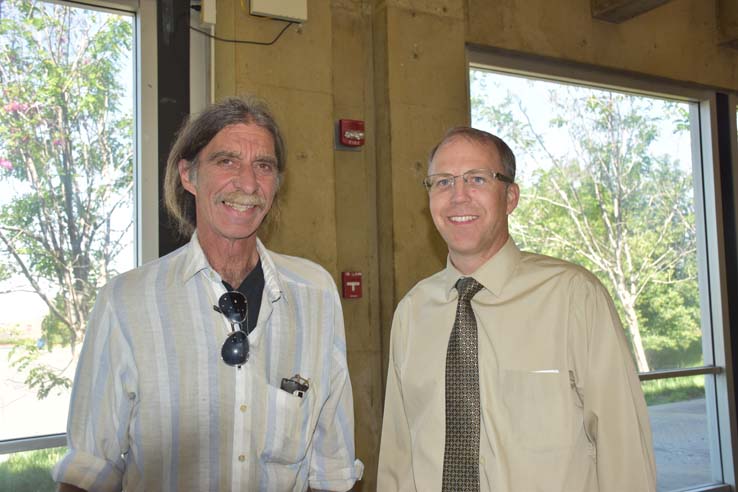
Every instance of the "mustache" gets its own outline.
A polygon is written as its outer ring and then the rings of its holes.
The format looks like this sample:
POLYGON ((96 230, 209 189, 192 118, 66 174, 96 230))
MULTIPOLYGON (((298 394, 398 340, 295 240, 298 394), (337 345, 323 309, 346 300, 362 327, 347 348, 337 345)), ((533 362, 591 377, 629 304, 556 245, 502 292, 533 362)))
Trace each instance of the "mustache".
POLYGON ((249 194, 238 191, 223 193, 218 197, 218 201, 223 202, 228 202, 246 206, 254 206, 263 207, 266 205, 266 201, 261 197, 255 194, 249 194))

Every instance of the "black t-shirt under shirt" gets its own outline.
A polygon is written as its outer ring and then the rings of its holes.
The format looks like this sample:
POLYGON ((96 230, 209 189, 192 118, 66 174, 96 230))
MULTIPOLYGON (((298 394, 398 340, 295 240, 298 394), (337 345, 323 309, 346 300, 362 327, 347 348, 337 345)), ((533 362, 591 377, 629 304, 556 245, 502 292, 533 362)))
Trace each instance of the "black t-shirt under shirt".
POLYGON ((247 301, 247 325, 243 327, 245 332, 249 333, 253 330, 257 323, 260 306, 265 283, 261 260, 259 259, 254 269, 250 272, 236 290, 225 281, 222 282, 228 291, 238 290, 245 296, 247 301))

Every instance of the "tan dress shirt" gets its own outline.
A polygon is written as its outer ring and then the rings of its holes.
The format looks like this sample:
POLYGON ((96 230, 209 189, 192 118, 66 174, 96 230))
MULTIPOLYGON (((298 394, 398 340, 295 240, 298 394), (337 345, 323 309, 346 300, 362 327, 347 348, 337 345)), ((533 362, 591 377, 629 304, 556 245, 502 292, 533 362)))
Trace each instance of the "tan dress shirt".
MULTIPOLYGON (((598 280, 584 268, 556 259, 520 251, 512 240, 472 275, 484 288, 471 301, 478 325, 481 414, 480 451, 480 492, 655 492, 655 466, 648 412, 622 327, 610 296, 598 280)), ((407 491, 433 492, 441 490, 445 431, 445 355, 457 303, 456 280, 462 276, 449 262, 444 270, 418 283, 398 305, 393 322, 378 476, 379 492, 407 491)))

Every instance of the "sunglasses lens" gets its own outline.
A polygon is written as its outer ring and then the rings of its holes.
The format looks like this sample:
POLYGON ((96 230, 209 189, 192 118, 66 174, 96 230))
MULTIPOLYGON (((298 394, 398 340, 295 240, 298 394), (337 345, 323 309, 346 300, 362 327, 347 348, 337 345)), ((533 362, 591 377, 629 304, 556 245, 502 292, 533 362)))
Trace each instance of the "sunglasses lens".
POLYGON ((222 358, 225 363, 232 366, 238 366, 244 364, 248 358, 249 352, 249 347, 247 335, 242 331, 238 330, 230 334, 226 339, 221 351, 222 358))
POLYGON ((242 293, 235 291, 227 292, 220 297, 218 302, 220 310, 231 323, 241 323, 246 319, 247 313, 247 302, 245 297, 242 293))

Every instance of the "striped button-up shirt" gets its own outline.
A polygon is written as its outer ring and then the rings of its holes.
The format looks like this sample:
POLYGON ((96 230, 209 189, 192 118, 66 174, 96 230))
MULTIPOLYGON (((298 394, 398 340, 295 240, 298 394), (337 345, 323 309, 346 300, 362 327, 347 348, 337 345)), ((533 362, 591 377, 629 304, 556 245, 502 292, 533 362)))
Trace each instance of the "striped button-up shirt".
POLYGON ((352 392, 347 369, 343 319, 335 284, 327 271, 307 260, 276 254, 257 244, 264 272, 265 287, 256 328, 249 336, 250 358, 240 369, 226 365, 220 358, 221 346, 232 328, 227 319, 212 308, 225 289, 218 274, 210 267, 195 235, 189 244, 156 261, 116 277, 101 290, 90 319, 75 378, 68 423, 68 451, 53 472, 54 479, 89 490, 112 491, 273 491, 348 490, 361 476, 364 467, 354 456, 352 392), (296 375, 309 379, 309 388, 301 398, 280 389, 281 380, 296 375))

